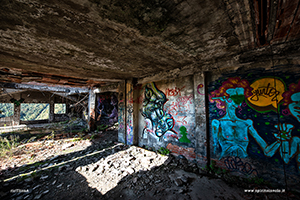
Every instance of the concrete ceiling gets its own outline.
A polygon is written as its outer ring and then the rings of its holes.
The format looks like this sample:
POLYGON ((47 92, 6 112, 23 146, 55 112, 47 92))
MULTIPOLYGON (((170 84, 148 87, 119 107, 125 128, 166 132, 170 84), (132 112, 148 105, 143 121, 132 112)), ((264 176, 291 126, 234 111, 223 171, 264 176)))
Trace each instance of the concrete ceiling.
POLYGON ((291 59, 299 57, 300 17, 299 0, 292 1, 274 0, 150 0, 24 0, 1 0, 0 7, 0 82, 38 82, 63 85, 86 86, 100 86, 126 79, 136 78, 141 82, 164 78, 172 78, 197 72, 242 65, 272 59, 291 59))

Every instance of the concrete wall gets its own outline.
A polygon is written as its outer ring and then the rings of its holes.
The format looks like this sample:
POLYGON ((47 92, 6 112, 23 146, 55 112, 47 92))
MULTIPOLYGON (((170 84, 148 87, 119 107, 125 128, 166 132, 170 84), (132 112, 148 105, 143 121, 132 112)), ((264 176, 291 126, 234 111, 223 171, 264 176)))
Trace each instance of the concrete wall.
MULTIPOLYGON (((212 161, 219 167, 227 170, 236 175, 247 177, 259 177, 284 186, 286 178, 289 186, 298 187, 300 166, 300 65, 280 65, 273 67, 269 66, 255 69, 239 68, 231 71, 200 74, 162 81, 147 83, 130 88, 127 92, 127 100, 126 114, 122 115, 119 109, 119 117, 123 116, 119 121, 127 117, 127 126, 130 117, 133 130, 126 129, 127 139, 137 137, 137 145, 151 147, 157 150, 161 147, 167 148, 177 155, 184 155, 187 159, 196 161, 203 166, 212 161), (131 105, 135 108, 132 113, 127 113, 131 105), (133 95, 128 95, 128 91, 132 91, 133 95)), ((132 140, 127 143, 132 144, 132 140)))
POLYGON ((135 102, 139 104, 138 108, 139 116, 138 132, 139 144, 141 146, 149 146, 158 149, 162 147, 168 148, 172 152, 177 155, 182 155, 191 160, 197 159, 201 161, 205 162, 206 158, 205 137, 206 133, 205 120, 205 106, 204 83, 204 78, 203 74, 199 74, 192 76, 188 76, 170 80, 153 83, 148 83, 141 85, 135 102))

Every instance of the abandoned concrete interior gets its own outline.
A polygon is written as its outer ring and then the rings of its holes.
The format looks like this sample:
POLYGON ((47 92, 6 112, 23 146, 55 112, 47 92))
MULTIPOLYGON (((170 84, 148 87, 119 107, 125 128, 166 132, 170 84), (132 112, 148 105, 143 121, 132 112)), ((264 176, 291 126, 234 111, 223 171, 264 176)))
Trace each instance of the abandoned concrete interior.
MULTIPOLYGON (((118 140, 128 145, 149 146, 155 149, 166 147, 176 155, 181 155, 204 166, 212 161, 222 168, 239 165, 235 170, 247 176, 257 176, 284 185, 288 183, 289 187, 299 188, 300 158, 300 119, 299 115, 300 89, 300 0, 162 0, 138 0, 134 1, 114 0, 68 0, 64 1, 50 0, 2 0, 0 7, 0 65, 1 103, 9 102, 12 97, 17 100, 23 98, 25 102, 50 103, 50 122, 55 121, 53 110, 53 103, 75 104, 84 108, 79 115, 84 116, 83 111, 88 114, 89 129, 93 130, 102 124, 99 120, 101 106, 109 105, 105 112, 108 124, 118 122, 118 140), (42 96, 39 91, 45 91, 42 96)), ((20 124, 18 107, 15 107, 14 125, 20 124)))

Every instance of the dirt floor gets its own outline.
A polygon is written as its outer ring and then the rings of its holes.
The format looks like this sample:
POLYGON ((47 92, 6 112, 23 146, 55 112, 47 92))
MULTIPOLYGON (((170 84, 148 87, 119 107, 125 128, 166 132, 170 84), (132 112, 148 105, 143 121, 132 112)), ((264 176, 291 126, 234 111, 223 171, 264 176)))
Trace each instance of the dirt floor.
POLYGON ((289 191, 277 191, 269 185, 250 183, 242 179, 225 174, 218 175, 206 172, 195 163, 189 162, 183 157, 164 156, 156 152, 133 146, 128 146, 117 142, 117 127, 112 127, 107 130, 81 134, 77 133, 67 134, 50 134, 17 146, 8 157, 0 157, 0 199, 20 200, 25 199, 31 200, 36 199, 71 199, 121 199, 130 200, 141 199, 145 200, 159 199, 163 200, 180 199, 192 200, 231 199, 300 199, 298 195, 289 191))

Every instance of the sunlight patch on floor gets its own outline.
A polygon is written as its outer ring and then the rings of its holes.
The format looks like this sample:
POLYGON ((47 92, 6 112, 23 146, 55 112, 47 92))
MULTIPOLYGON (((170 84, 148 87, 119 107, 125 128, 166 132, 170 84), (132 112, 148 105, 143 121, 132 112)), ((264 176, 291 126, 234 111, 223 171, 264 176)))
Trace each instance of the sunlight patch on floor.
POLYGON ((118 182, 128 175, 132 175, 141 171, 149 171, 155 167, 159 166, 166 162, 169 157, 158 154, 154 152, 143 149, 139 147, 131 146, 130 148, 112 154, 104 158, 101 158, 98 162, 83 166, 77 168, 76 171, 86 178, 90 188, 96 188, 103 195, 109 191, 117 186, 118 182))
MULTIPOLYGON (((67 164, 70 163, 74 162, 81 159, 93 156, 115 148, 116 147, 121 145, 123 144, 117 144, 117 145, 97 151, 95 151, 91 153, 85 154, 81 156, 76 157, 72 159, 67 160, 59 163, 54 163, 53 165, 41 168, 35 169, 29 172, 20 174, 17 175, 4 180, 3 182, 11 181, 17 178, 20 178, 25 176, 29 176, 33 174, 33 173, 37 173, 42 171, 49 170, 53 168, 62 166, 67 164)), ((33 162, 31 165, 34 164, 33 162)))

